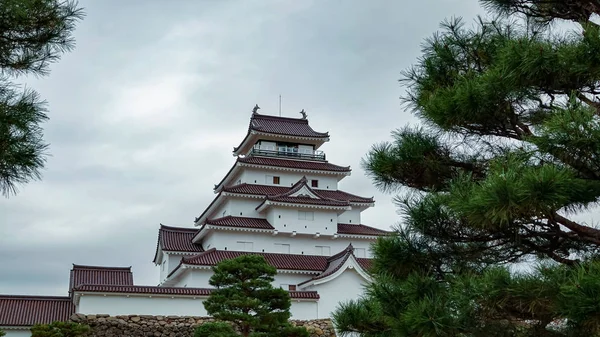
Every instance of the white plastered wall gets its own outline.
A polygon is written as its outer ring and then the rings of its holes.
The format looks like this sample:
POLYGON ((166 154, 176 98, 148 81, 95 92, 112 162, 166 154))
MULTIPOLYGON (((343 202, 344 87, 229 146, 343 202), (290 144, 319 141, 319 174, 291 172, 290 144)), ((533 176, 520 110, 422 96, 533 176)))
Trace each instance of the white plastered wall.
POLYGON ((338 190, 338 179, 345 176, 322 174, 308 174, 300 172, 293 172, 277 171, 276 168, 270 169, 255 169, 246 167, 238 178, 236 176, 236 184, 238 179, 242 183, 279 186, 286 187, 290 187, 295 184, 304 176, 309 180, 309 186, 311 186, 311 180, 318 180, 318 187, 313 188, 317 190, 338 190), (277 176, 281 179, 278 185, 273 184, 272 176, 277 176))
POLYGON ((365 279, 353 269, 347 269, 337 277, 331 281, 314 286, 309 287, 303 290, 314 290, 318 292, 320 296, 319 314, 319 318, 327 318, 331 317, 331 313, 337 308, 340 303, 358 299, 364 293, 364 286, 368 283, 365 279))
POLYGON ((0 326, 0 330, 4 331, 6 333, 5 337, 31 337, 31 334, 30 327, 17 328, 9 327, 4 327, 0 326))
MULTIPOLYGON (((173 296, 161 297, 144 295, 140 296, 136 295, 109 295, 105 296, 101 294, 86 294, 79 298, 79 303, 77 307, 77 312, 84 314, 108 314, 112 316, 119 315, 159 315, 166 316, 170 315, 185 316, 208 316, 203 304, 204 298, 200 297, 178 296, 173 296)), ((292 300, 291 312, 293 319, 316 319, 318 315, 318 302, 314 301, 296 301, 292 300)))
POLYGON ((230 250, 239 251, 241 246, 240 242, 252 242, 252 252, 281 253, 312 255, 324 255, 328 256, 333 255, 347 248, 350 243, 357 249, 365 251, 365 256, 356 256, 359 257, 372 257, 371 244, 375 239, 350 239, 338 237, 337 239, 332 239, 332 236, 321 236, 315 239, 314 235, 300 235, 292 236, 288 233, 280 233, 276 235, 269 233, 262 233, 239 231, 215 231, 210 232, 204 239, 203 244, 205 248, 209 245, 213 248, 220 250, 230 250), (289 249, 289 251, 284 251, 281 249, 289 249), (322 252, 327 249, 329 253, 322 252))
POLYGON ((332 235, 337 232, 337 219, 338 215, 336 211, 330 210, 320 210, 308 208, 296 208, 270 207, 266 212, 267 218, 273 227, 281 232, 285 232, 290 233, 294 231, 299 234, 314 234, 318 232, 323 235, 332 235), (310 219, 300 219, 299 212, 310 212, 310 219))

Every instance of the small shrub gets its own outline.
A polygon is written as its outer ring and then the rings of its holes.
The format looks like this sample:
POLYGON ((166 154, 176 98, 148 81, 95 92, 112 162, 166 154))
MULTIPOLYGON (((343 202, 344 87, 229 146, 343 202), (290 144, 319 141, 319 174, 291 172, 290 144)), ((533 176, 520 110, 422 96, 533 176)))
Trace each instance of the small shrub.
POLYGON ((86 325, 72 322, 63 322, 58 321, 48 324, 38 324, 34 325, 31 329, 32 337, 77 337, 82 336, 90 330, 90 327, 86 325))
POLYGON ((231 325, 225 322, 211 322, 200 325, 195 331, 194 337, 238 337, 238 334, 236 333, 231 325))

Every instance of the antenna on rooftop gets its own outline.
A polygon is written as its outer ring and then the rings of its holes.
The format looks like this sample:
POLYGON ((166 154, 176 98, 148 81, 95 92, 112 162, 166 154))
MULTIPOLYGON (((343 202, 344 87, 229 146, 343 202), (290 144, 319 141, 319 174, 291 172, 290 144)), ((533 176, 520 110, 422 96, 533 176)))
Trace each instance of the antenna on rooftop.
POLYGON ((279 115, 281 118, 281 111, 282 97, 280 93, 279 98, 279 115))

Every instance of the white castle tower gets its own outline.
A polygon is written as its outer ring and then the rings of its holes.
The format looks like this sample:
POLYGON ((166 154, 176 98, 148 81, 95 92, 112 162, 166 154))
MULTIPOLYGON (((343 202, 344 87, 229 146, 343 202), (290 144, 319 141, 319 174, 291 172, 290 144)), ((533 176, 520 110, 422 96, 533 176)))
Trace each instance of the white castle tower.
MULTIPOLYGON (((350 167, 340 166, 329 163, 320 147, 330 139, 329 134, 312 130, 303 109, 301 119, 258 114, 256 105, 251 118, 247 133, 239 145, 232 151, 237 160, 214 189, 216 197, 195 220, 196 229, 161 226, 158 245, 154 262, 161 266, 160 285, 172 287, 208 287, 208 280, 212 273, 210 267, 223 260, 250 253, 263 255, 278 271, 275 285, 290 291, 292 297, 313 303, 304 305, 302 316, 309 313, 316 318, 328 317, 340 301, 358 297, 369 278, 367 271, 371 258, 370 244, 378 237, 388 232, 361 224, 361 212, 374 205, 373 198, 353 195, 338 188, 340 181, 351 173, 350 167)), ((299 304, 295 304, 292 313, 299 311, 299 304)))

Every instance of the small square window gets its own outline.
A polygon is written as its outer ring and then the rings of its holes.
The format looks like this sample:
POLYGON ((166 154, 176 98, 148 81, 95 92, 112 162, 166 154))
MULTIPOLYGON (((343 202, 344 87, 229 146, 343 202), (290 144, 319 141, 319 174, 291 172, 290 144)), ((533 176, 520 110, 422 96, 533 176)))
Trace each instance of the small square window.
POLYGON ((289 285, 289 291, 296 291, 296 285, 289 285))
POLYGON ((318 180, 311 180, 311 187, 318 188, 318 180))
POLYGON ((278 176, 273 176, 273 184, 278 184, 276 185, 280 184, 280 177, 278 176))

